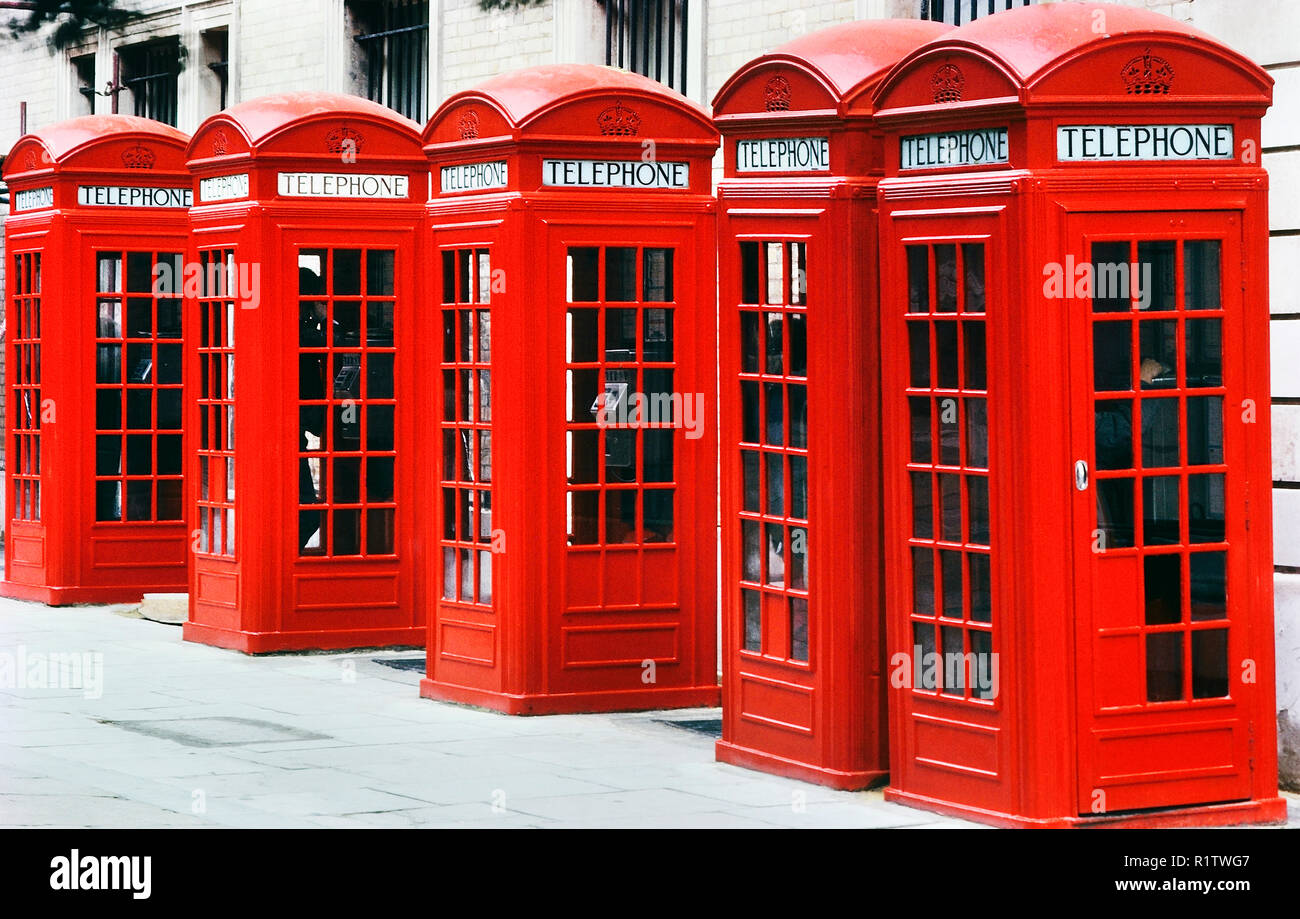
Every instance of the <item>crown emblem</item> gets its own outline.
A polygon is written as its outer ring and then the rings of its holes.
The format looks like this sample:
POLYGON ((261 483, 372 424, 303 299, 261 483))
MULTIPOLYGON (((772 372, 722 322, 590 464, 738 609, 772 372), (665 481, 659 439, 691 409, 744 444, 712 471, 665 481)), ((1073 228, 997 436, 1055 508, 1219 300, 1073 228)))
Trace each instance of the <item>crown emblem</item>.
POLYGON ((26 154, 25 161, 25 169, 30 170, 37 168, 37 160, 36 151, 29 149, 26 154))
POLYGON ((961 102, 963 94, 965 79, 958 65, 947 63, 937 69, 931 79, 931 86, 933 93, 933 99, 936 104, 961 102))
POLYGON ((616 101, 615 105, 604 110, 598 115, 597 120, 602 135, 613 136, 637 136, 641 122, 641 118, 636 112, 623 106, 621 101, 616 101))
POLYGON ((791 86, 788 80, 779 74, 772 76, 767 82, 764 90, 765 110, 770 111, 789 111, 791 103, 791 86))
POLYGON ((139 144, 138 144, 123 151, 121 159, 124 165, 131 169, 152 169, 156 159, 154 152, 139 144))
POLYGON ((211 143, 213 155, 218 156, 226 155, 228 148, 229 137, 223 129, 218 129, 213 134, 211 143))
POLYGON ((327 152, 334 154, 355 154, 360 151, 364 141, 363 135, 345 124, 327 134, 325 140, 327 152))
POLYGON ((1133 95, 1168 94, 1174 78, 1174 70, 1167 60, 1157 56, 1153 56, 1148 48, 1144 53, 1128 62, 1121 71, 1121 76, 1126 85, 1128 93, 1133 95))
POLYGON ((480 137, 479 130, 480 121, 478 114, 473 110, 467 110, 458 118, 458 126, 461 139, 466 140, 476 139, 480 137))

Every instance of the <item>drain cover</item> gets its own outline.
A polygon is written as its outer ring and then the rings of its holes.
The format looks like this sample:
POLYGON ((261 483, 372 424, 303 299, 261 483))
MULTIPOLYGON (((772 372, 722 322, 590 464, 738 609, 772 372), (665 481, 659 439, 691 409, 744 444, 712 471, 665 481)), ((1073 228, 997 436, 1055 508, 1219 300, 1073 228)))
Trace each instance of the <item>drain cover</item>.
POLYGON ((722 718, 711 718, 709 719, 672 720, 661 720, 656 723, 686 730, 716 738, 720 738, 722 734, 722 718))
POLYGON ((204 748, 282 742, 329 739, 328 736, 260 720, 231 717, 216 716, 212 717, 158 720, 101 721, 139 734, 171 740, 187 746, 204 748))
POLYGON ((406 671, 415 671, 423 673, 426 669, 426 658, 421 657, 419 658, 383 659, 384 658, 372 659, 374 662, 394 669, 406 671))

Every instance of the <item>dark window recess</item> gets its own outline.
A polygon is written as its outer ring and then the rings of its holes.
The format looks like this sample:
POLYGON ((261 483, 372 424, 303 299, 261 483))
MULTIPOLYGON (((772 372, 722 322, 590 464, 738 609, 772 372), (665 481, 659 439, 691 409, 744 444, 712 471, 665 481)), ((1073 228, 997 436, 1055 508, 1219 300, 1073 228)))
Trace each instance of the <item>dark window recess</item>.
POLYGON ((208 69, 215 77, 219 106, 218 111, 226 109, 228 102, 228 32, 224 29, 202 32, 204 53, 208 69))
POLYGON ((174 38, 123 48, 119 52, 121 71, 121 86, 130 91, 134 115, 150 118, 175 127, 177 121, 178 75, 181 69, 179 38, 174 38))
POLYGON ((428 118, 429 75, 428 68, 429 46, 429 3, 425 0, 353 0, 349 5, 359 26, 359 33, 355 38, 361 53, 366 85, 365 92, 369 99, 387 106, 417 122, 422 123, 428 118))
POLYGON ((688 0, 603 0, 606 12, 606 64, 642 74, 685 93, 687 82, 687 54, 686 41, 690 11, 688 0))
POLYGON ((981 16, 990 15, 1017 7, 1030 5, 1034 0, 920 0, 920 18, 957 25, 971 21, 981 16))

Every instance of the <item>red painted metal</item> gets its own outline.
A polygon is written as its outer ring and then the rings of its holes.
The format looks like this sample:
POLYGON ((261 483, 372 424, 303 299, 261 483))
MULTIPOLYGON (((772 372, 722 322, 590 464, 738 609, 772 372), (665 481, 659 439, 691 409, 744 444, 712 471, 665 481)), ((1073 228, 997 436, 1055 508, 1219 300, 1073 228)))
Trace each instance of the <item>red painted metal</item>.
POLYGON ((1053 3, 981 19, 908 55, 868 101, 886 134, 887 176, 881 183, 882 348, 888 646, 890 653, 891 800, 1011 826, 1204 825, 1284 820, 1286 803, 1277 794, 1271 558, 1266 176, 1258 162, 1260 119, 1271 101, 1271 78, 1248 60, 1179 22, 1129 7, 1053 3), (1110 134, 1109 161, 1072 159, 1072 154, 1102 155, 1100 131, 1084 146, 1079 126, 1229 125, 1232 141, 1205 130, 1205 150, 1222 158, 1156 160, 1152 136, 1110 134), (952 131, 992 131, 989 161, 936 163, 937 151, 973 153, 952 131))
POLYGON ((363 98, 318 93, 295 93, 243 102, 204 121, 188 150, 195 191, 189 263, 197 268, 197 283, 186 291, 186 306, 196 333, 189 340, 192 388, 189 427, 196 436, 188 467, 196 540, 186 639, 249 652, 423 644, 424 619, 413 598, 420 550, 415 538, 419 502, 427 497, 414 450, 417 400, 428 385, 429 363, 406 347, 424 311, 419 239, 428 174, 415 124, 363 98))
POLYGON ((842 788, 861 788, 885 777, 887 767, 883 643, 879 402, 875 188, 884 168, 883 140, 868 111, 849 114, 845 99, 870 91, 901 57, 952 27, 919 20, 853 22, 806 35, 750 62, 727 81, 714 100, 715 120, 724 135, 725 176, 719 184, 722 413, 722 563, 724 724, 718 759, 842 788))
POLYGON ((432 163, 430 266, 437 298, 416 335, 427 353, 441 356, 441 368, 421 413, 439 422, 422 427, 420 452, 433 458, 438 498, 421 534, 432 566, 420 583, 420 607, 428 611, 428 672, 421 695, 528 714, 717 704, 714 565, 716 513, 715 350, 715 215, 709 166, 718 138, 706 115, 684 97, 646 78, 601 67, 569 65, 521 69, 447 99, 424 130, 425 149, 432 163), (690 399, 671 420, 661 414, 632 429, 600 424, 639 393, 681 393, 690 399), (678 187, 610 186, 610 181, 660 183, 678 187))
POLYGON ((182 356, 179 290, 171 273, 186 248, 188 179, 184 164, 185 133, 142 117, 82 116, 21 137, 6 159, 4 177, 12 192, 6 229, 8 284, 6 303, 6 487, 8 516, 3 595, 53 604, 138 601, 145 592, 183 591, 187 576, 187 542, 182 487, 182 356))

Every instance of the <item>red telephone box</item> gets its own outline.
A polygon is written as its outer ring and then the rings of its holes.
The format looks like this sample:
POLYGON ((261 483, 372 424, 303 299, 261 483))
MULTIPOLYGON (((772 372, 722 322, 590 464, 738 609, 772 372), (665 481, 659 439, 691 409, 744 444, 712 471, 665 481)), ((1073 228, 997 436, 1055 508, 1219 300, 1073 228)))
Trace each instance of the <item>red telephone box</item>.
POLYGON ((197 437, 189 464, 196 544, 185 638, 248 652, 423 644, 423 617, 414 602, 416 495, 422 495, 413 445, 415 395, 430 382, 429 360, 407 348, 421 308, 419 235, 428 175, 415 124, 372 102, 349 96, 297 92, 244 102, 206 120, 188 149, 195 190, 191 259, 196 281, 185 297, 196 332, 189 340, 192 368, 191 428, 197 437))
POLYGON ((952 27, 914 19, 851 22, 809 34, 751 61, 728 80, 714 100, 715 120, 724 135, 725 178, 719 183, 722 416, 723 737, 717 744, 718 759, 843 788, 863 788, 887 772, 883 644, 881 524, 875 186, 883 170, 883 142, 868 109, 849 116, 846 99, 869 92, 902 56, 952 27))
POLYGON ((521 714, 716 705, 716 448, 713 406, 715 387, 715 216, 709 163, 719 141, 708 116, 684 97, 647 78, 602 67, 569 65, 530 68, 495 78, 445 101, 423 134, 432 169, 430 270, 440 278, 438 305, 418 334, 442 363, 420 452, 436 458, 439 512, 425 535, 432 565, 422 605, 429 610, 428 673, 420 693, 521 714))
POLYGON ((139 600, 144 593, 184 590, 188 549, 182 476, 184 391, 180 270, 188 234, 187 211, 191 195, 184 154, 187 135, 157 122, 131 116, 81 116, 21 137, 5 161, 4 178, 12 194, 7 223, 6 491, 8 506, 3 595, 55 605, 139 600))
POLYGON ((891 800, 1004 825, 1200 825, 1285 820, 1285 802, 1277 794, 1271 559, 1266 177, 1257 160, 1260 120, 1271 99, 1271 78, 1249 61, 1180 22, 1130 7, 1073 3, 1031 6, 976 21, 912 53, 876 93, 876 119, 888 133, 881 225, 883 390, 888 640, 891 657, 891 800))

